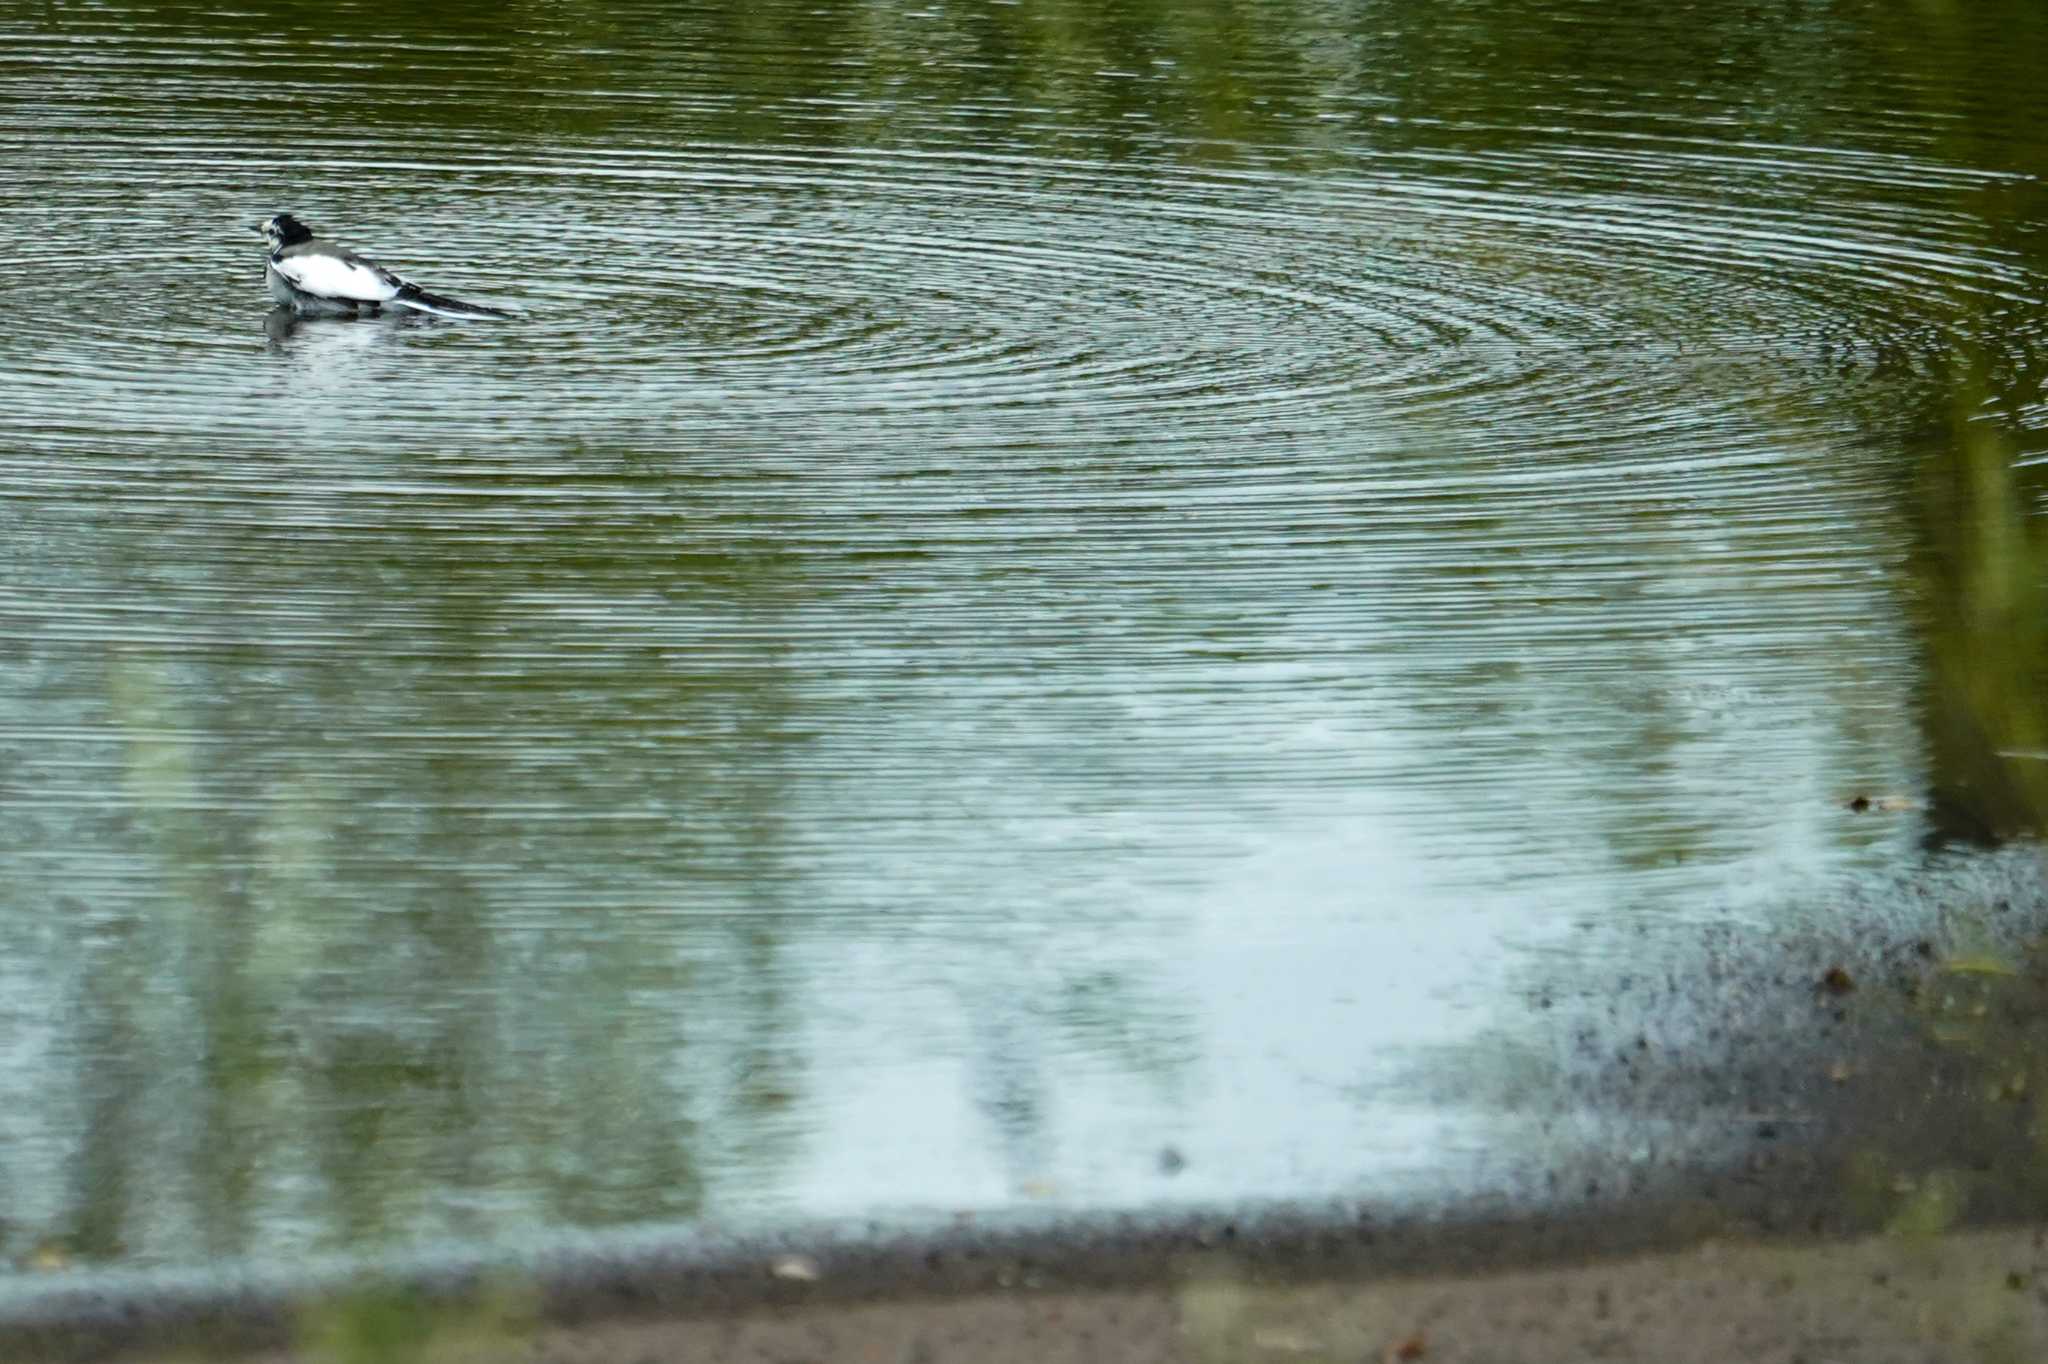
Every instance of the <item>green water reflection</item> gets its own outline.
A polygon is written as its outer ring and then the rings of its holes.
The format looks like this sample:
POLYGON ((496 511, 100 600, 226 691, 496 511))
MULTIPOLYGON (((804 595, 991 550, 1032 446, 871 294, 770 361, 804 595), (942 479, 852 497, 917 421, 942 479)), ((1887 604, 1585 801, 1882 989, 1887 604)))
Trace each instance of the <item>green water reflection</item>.
POLYGON ((1923 840, 2038 835, 2048 817, 2048 542, 2042 531, 2047 12, 2019 3, 1752 8, 1606 4, 297 5, 56 7, 0 1, 0 285, 22 306, 0 345, 0 564, 0 1094, 0 1250, 17 1259, 175 1261, 567 1227, 907 1206, 1111 1205, 1456 1179, 1430 1162, 1486 1146, 1484 1119, 1385 1110, 1370 1077, 1409 1045, 1500 1023, 1502 963, 1586 917, 1685 919, 1823 875, 1909 867, 1923 840), (517 329, 308 326, 267 336, 243 221, 292 207, 446 287, 526 307, 517 329), (1927 798, 1928 816, 1853 817, 1854 794, 1927 798))

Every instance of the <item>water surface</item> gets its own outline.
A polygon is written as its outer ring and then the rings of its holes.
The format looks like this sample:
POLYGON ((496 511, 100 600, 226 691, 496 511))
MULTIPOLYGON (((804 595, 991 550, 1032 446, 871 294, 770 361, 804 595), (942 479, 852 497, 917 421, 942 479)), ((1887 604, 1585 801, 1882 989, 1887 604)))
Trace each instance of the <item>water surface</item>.
POLYGON ((1827 886, 1913 866, 1928 816, 1847 808, 1858 793, 1944 800, 1980 762, 2021 790, 1975 823, 2024 832, 2028 700, 1987 731, 1944 709, 1957 623, 1990 572, 2037 589, 2027 462, 2041 414, 2043 113, 2026 14, 1842 7, 1714 18, 1647 5, 1081 6, 528 5, 425 19, 394 5, 61 8, 0 1, 0 839, 0 1250, 151 1263, 657 1220, 1442 1192, 1527 1135, 1508 1118, 1397 1083, 1417 1052, 1541 1027, 1538 1008, 1683 925, 1830 913, 1827 886), (251 223, 284 209, 434 289, 518 310, 513 324, 303 323, 269 315, 251 223), (1978 425, 1996 433, 2007 548, 1979 501, 1928 502, 1978 425))

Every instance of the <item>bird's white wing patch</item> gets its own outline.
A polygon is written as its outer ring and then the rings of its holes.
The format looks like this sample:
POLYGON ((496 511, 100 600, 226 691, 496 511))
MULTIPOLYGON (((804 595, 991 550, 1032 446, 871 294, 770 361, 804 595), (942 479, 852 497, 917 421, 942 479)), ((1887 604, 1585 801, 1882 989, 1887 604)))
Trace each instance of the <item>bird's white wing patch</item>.
POLYGON ((322 298, 365 303, 381 303, 390 300, 399 292, 400 284, 389 275, 365 264, 326 254, 308 254, 288 257, 274 262, 274 269, 296 289, 322 298))

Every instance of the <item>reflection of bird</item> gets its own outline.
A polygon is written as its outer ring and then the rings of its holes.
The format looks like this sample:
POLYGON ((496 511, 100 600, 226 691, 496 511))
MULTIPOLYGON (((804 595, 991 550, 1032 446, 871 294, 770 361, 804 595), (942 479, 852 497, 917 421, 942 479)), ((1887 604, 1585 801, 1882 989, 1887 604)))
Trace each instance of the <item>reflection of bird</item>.
POLYGON ((338 365, 344 358, 358 356, 407 329, 412 322, 425 322, 425 316, 396 310, 357 318, 363 325, 341 327, 316 325, 324 319, 303 316, 287 304, 274 305, 263 319, 267 350, 280 354, 293 351, 322 357, 322 365, 338 365))
POLYGON ((252 228, 264 236, 271 248, 265 273, 271 296, 301 314, 332 316, 373 316, 388 307, 459 318, 508 317, 504 311, 432 294, 351 251, 317 242, 311 229, 286 212, 252 228))

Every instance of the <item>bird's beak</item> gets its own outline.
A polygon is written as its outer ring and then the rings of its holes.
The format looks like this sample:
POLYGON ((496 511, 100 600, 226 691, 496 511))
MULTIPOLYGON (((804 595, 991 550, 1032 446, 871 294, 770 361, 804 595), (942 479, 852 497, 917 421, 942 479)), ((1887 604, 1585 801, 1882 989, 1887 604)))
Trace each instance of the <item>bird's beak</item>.
POLYGON ((264 227, 260 224, 255 225, 251 225, 250 230, 260 235, 264 233, 264 227))

